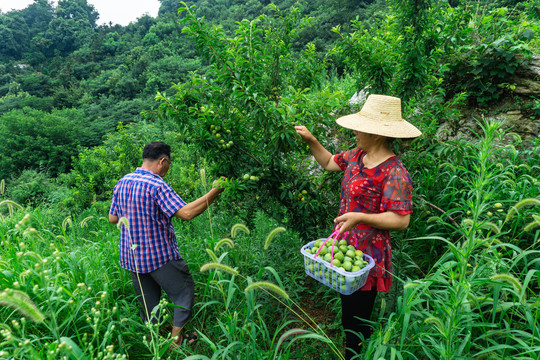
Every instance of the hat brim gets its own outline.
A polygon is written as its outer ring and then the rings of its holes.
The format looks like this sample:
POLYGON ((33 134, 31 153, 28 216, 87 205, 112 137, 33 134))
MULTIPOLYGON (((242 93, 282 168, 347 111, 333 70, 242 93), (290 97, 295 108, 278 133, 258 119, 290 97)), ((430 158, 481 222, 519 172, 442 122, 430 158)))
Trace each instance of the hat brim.
POLYGON ((347 115, 339 118, 335 121, 342 127, 366 133, 378 135, 395 138, 414 138, 419 136, 423 133, 412 124, 402 119, 399 121, 385 121, 380 119, 376 119, 360 112, 355 114, 347 115))

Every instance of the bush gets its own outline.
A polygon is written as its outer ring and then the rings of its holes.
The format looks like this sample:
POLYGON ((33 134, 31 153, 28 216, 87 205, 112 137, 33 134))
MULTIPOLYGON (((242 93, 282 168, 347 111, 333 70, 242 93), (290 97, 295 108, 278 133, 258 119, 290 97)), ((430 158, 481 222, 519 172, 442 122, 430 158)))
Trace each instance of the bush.
POLYGON ((20 204, 31 206, 37 206, 43 203, 49 202, 49 198, 53 192, 60 190, 51 180, 46 172, 41 172, 34 170, 24 170, 18 177, 8 182, 6 186, 6 197, 20 204))
POLYGON ((27 169, 40 170, 44 169, 49 172, 51 176, 68 171, 70 167, 71 157, 76 155, 80 137, 84 134, 83 120, 82 112, 75 110, 69 110, 55 111, 49 114, 35 109, 25 108, 21 110, 13 110, 0 116, 0 132, 2 136, 2 147, 0 147, 0 178, 7 178, 15 176, 21 171, 27 169))

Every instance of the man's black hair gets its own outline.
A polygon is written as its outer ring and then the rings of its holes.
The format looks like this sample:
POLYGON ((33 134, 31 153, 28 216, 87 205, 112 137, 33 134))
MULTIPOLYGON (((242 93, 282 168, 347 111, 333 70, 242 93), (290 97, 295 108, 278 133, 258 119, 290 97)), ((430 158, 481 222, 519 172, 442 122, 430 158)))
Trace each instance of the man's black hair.
POLYGON ((143 154, 142 155, 143 159, 154 160, 152 161, 158 160, 165 155, 169 160, 171 157, 171 149, 169 145, 165 143, 161 142, 151 142, 146 145, 143 150, 143 154))

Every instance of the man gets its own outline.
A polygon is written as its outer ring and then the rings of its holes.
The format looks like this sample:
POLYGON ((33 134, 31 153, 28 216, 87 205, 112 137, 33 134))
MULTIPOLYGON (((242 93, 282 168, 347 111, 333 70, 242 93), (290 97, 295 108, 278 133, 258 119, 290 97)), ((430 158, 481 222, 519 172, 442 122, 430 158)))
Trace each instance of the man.
POLYGON ((175 305, 172 333, 173 342, 180 345, 184 339, 191 341, 195 339, 195 334, 182 334, 182 328, 190 318, 194 300, 194 283, 186 263, 180 254, 171 220, 173 216, 189 221, 204 212, 224 189, 214 186, 207 194, 192 202, 186 203, 162 178, 168 172, 171 161, 171 147, 163 142, 151 142, 144 147, 142 165, 133 172, 124 176, 114 188, 109 218, 110 223, 118 223, 122 217, 127 219, 121 230, 120 255, 121 266, 131 272, 133 284, 143 309, 141 313, 143 320, 148 320, 153 309, 160 302, 161 288, 165 291, 175 305))

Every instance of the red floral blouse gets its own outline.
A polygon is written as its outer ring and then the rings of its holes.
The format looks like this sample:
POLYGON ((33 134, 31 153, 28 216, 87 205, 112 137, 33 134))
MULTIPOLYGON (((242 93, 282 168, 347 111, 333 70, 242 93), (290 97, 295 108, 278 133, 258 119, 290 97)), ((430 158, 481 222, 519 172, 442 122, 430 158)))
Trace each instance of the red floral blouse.
MULTIPOLYGON (((412 213, 412 181, 407 171, 399 159, 395 155, 373 168, 365 168, 362 160, 367 152, 356 148, 351 150, 335 155, 334 160, 344 172, 341 188, 340 205, 339 215, 349 212, 380 213, 390 210, 401 215, 412 213)), ((371 256, 375 262, 375 267, 371 270, 366 283, 360 290, 370 290, 375 286, 377 291, 389 292, 392 282, 392 262, 390 238, 389 231, 379 229, 363 224, 358 224, 354 230, 354 237, 352 232, 345 233, 346 240, 358 249, 371 256)))

